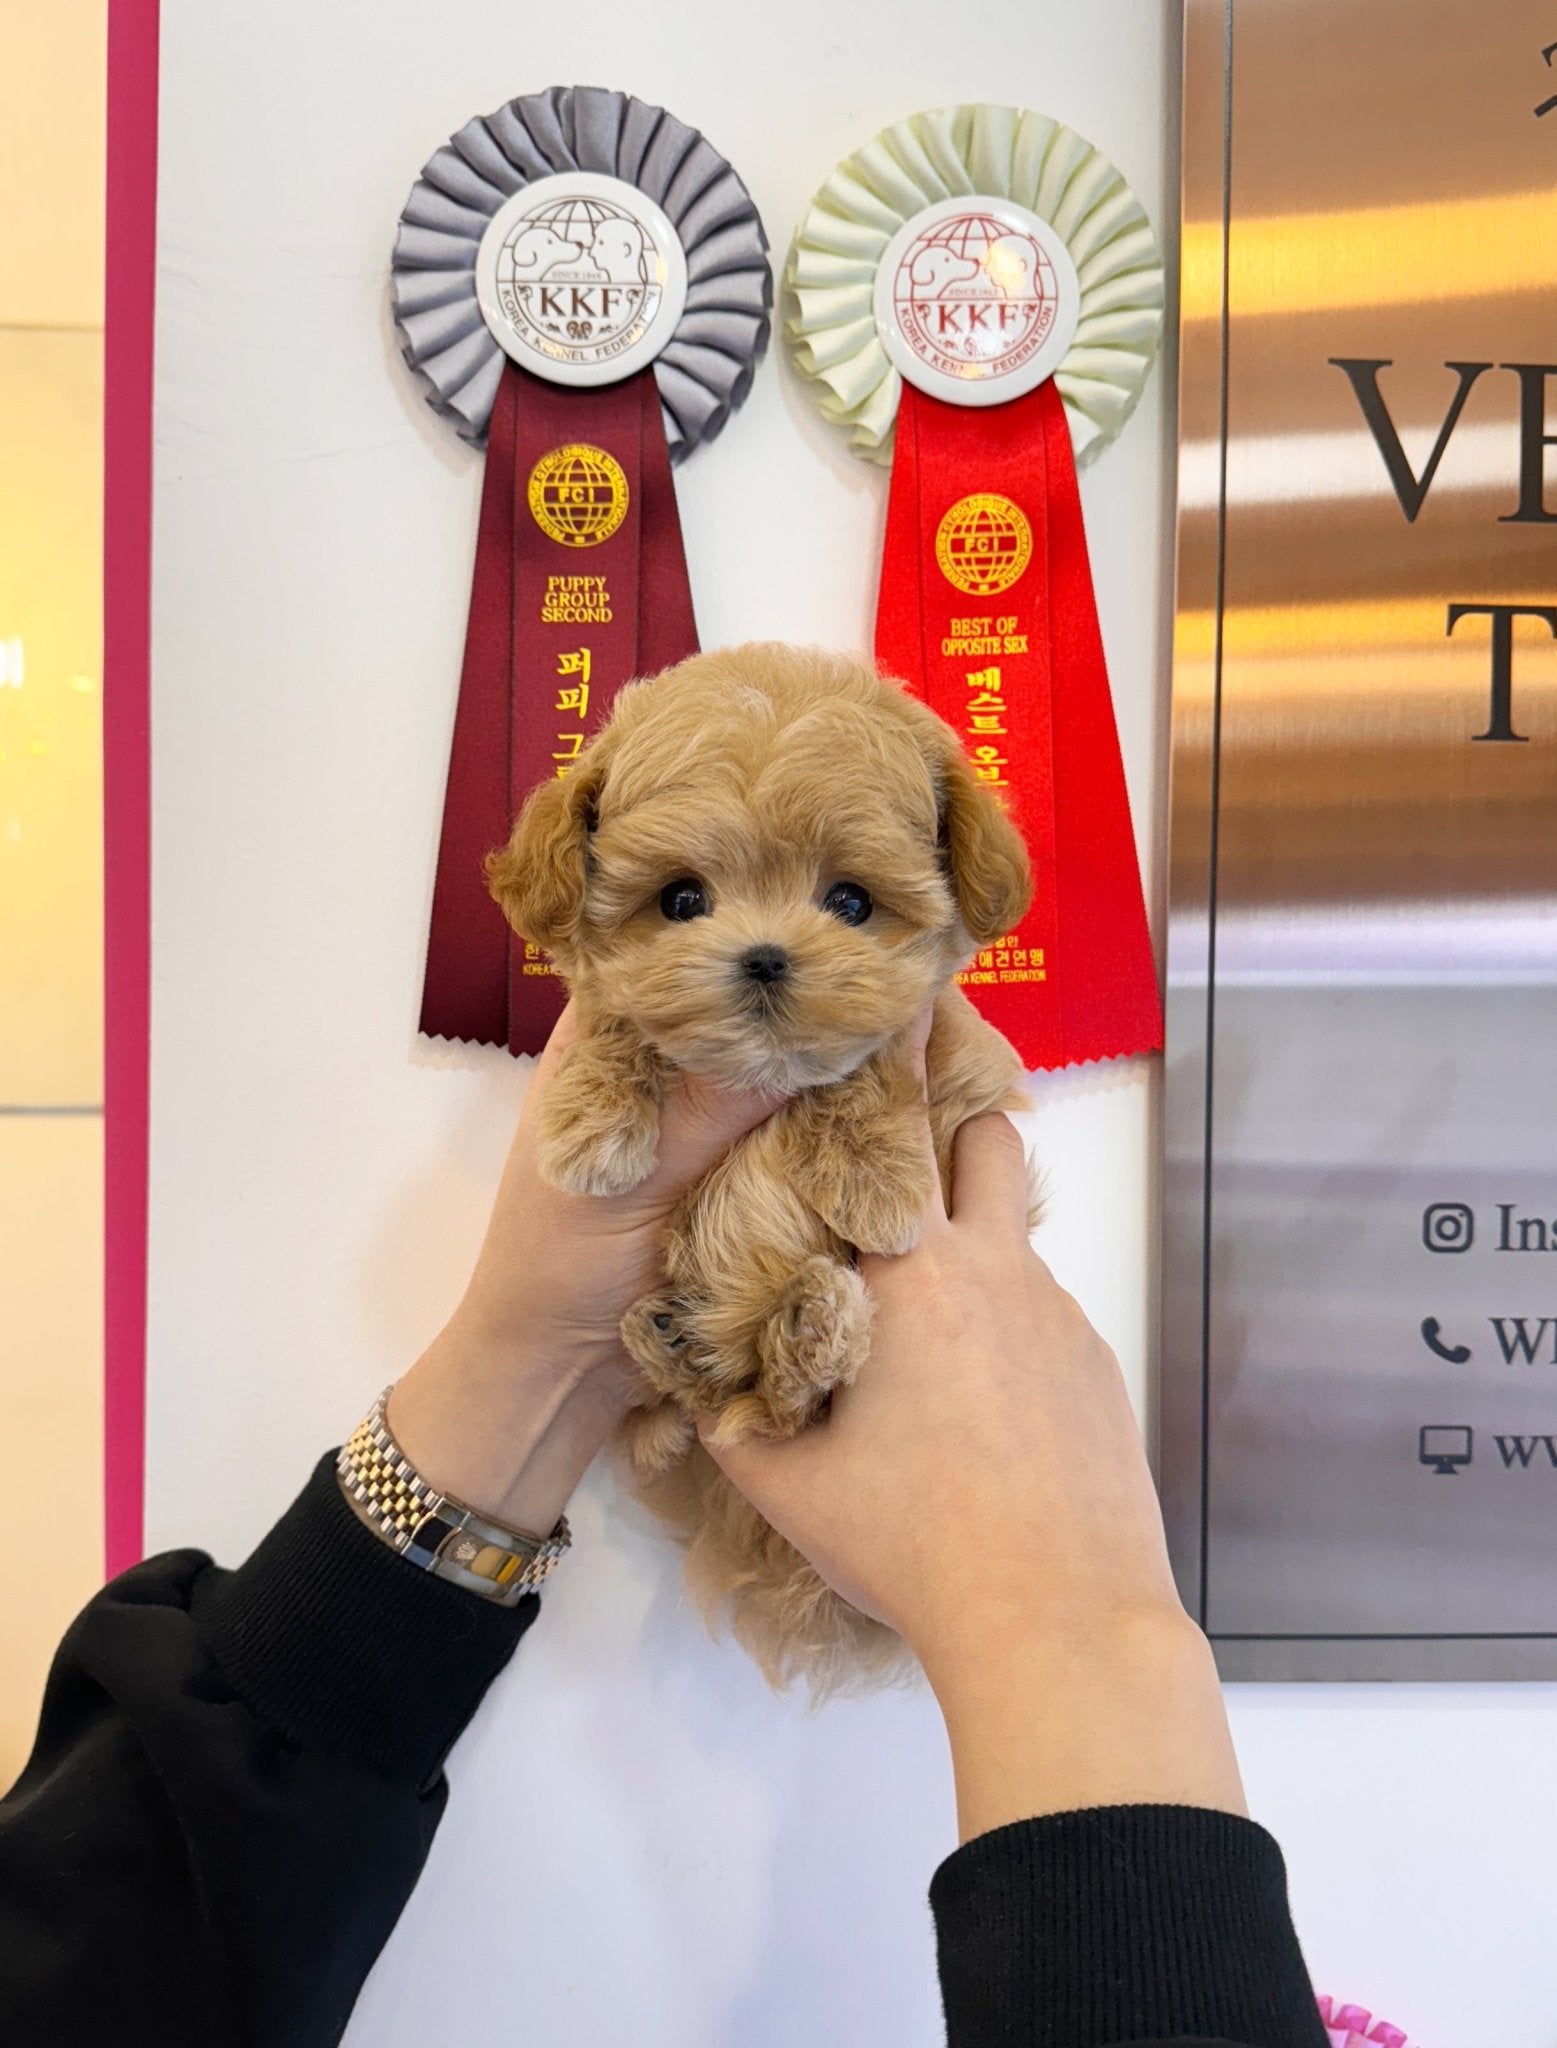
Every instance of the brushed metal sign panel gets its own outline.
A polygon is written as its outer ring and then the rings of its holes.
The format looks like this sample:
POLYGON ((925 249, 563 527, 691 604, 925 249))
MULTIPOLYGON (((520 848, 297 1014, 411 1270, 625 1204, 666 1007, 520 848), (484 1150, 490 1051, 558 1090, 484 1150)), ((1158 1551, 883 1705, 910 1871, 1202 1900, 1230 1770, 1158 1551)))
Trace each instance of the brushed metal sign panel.
POLYGON ((1164 1293, 1162 1480, 1181 1586, 1231 1677, 1557 1676, 1557 62, 1522 0, 1187 0, 1178 585, 1175 637, 1164 1293))

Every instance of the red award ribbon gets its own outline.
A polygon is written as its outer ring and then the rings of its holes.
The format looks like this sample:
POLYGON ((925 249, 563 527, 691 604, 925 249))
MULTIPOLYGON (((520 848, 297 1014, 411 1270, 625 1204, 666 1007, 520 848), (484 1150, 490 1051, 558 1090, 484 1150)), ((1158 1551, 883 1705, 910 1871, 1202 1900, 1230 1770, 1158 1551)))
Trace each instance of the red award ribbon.
POLYGON ((426 1034, 507 1046, 514 1054, 539 1052, 562 1007, 566 991, 549 960, 511 930, 486 889, 485 855, 505 841, 527 793, 550 776, 567 774, 583 745, 601 727, 622 684, 697 652, 698 641, 659 396, 652 368, 611 386, 580 389, 544 382, 507 362, 491 416, 470 606, 435 883, 420 1027, 426 1034))
POLYGON ((998 792, 1022 827, 1034 867, 1035 899, 1020 928, 983 949, 959 979, 982 1013, 1013 1042, 1027 1066, 1043 1068, 1161 1049, 1162 1014, 1064 405, 1051 378, 1024 396, 987 408, 960 407, 926 395, 904 380, 899 407, 876 628, 876 655, 884 671, 902 678, 963 737, 976 774, 998 792))

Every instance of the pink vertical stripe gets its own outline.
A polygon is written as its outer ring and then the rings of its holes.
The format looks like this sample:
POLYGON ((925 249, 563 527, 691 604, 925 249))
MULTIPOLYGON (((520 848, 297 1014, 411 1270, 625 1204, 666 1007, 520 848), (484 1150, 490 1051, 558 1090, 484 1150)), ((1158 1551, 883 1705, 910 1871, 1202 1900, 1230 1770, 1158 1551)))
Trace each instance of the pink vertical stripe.
POLYGON ((150 595, 159 0, 108 0, 105 334, 104 535, 105 1151, 105 1535, 106 1569, 111 1575, 141 1557, 144 1532, 145 1381, 150 941, 150 595))

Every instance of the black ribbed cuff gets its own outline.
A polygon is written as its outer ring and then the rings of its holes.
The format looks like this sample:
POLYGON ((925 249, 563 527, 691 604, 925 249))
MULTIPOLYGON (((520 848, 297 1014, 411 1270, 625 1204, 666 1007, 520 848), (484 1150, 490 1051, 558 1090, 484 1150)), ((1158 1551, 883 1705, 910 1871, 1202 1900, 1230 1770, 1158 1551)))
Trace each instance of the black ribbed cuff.
POLYGON ((537 1595, 528 1595, 510 1610, 414 1568, 362 1525, 340 1491, 332 1451, 321 1460, 301 1493, 243 1566, 231 1573, 206 1572, 197 1583, 192 1608, 197 1625, 228 1680, 256 1711, 302 1748, 352 1756, 391 1779, 421 1785, 432 1778, 540 1608, 537 1595))
POLYGON ((1263 2048, 1326 2048, 1326 2038, 1288 1909, 1284 1861, 1273 1837, 1248 1820, 1194 1807, 1133 1805, 1063 1813, 1008 1825, 970 1841, 942 1864, 931 1884, 950 2048, 1021 2042, 1025 2048, 1122 2048, 1122 2044, 1225 2041, 1263 2048))

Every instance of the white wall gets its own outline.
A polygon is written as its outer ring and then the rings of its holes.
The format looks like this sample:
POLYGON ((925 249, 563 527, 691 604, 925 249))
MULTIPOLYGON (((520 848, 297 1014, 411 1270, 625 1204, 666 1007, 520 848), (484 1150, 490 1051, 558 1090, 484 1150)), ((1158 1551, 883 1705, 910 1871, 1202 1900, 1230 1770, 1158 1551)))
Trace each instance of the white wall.
MULTIPOLYGON (((155 936, 149 1541, 242 1554, 311 1463, 435 1329, 461 1286, 526 1075, 502 1054, 425 1045, 413 1028, 477 504, 478 462, 431 417, 393 352, 384 305, 393 222, 419 164, 465 118, 553 81, 621 85, 703 127, 746 176, 781 254, 806 199, 839 157, 904 112, 959 98, 1015 99, 1062 115, 1118 160, 1171 240, 1177 16, 1173 0, 1032 5, 885 0, 756 8, 617 0, 541 9, 504 0, 165 0, 161 170, 155 629, 155 936)), ((769 1697, 739 1655, 710 1646, 679 1604, 674 1556, 603 1479, 578 1503, 578 1541, 537 1626, 453 1761, 453 1801, 426 1879, 366 1991, 352 2037, 384 2048, 436 2038, 672 2048, 911 2048, 940 2039, 923 1886, 953 1838, 949 1779, 931 1706, 912 1695, 806 1713, 769 1697)), ((1428 2048, 1548 2048, 1557 2038, 1547 1820, 1557 1809, 1557 1715, 1548 1689, 1245 1690, 1233 1703, 1256 1810, 1284 1839, 1316 1980, 1409 2024, 1428 2048)), ((885 480, 833 444, 775 357, 728 435, 682 473, 680 494, 704 644, 759 634, 859 644, 867 635, 885 480)), ((1053 1188, 1043 1248, 1144 1383, 1152 1321, 1156 1076, 1144 1063, 1040 1080, 1032 1128, 1053 1188)), ((1160 372, 1135 424, 1083 486, 1137 824, 1160 904, 1172 395, 1160 372)))

